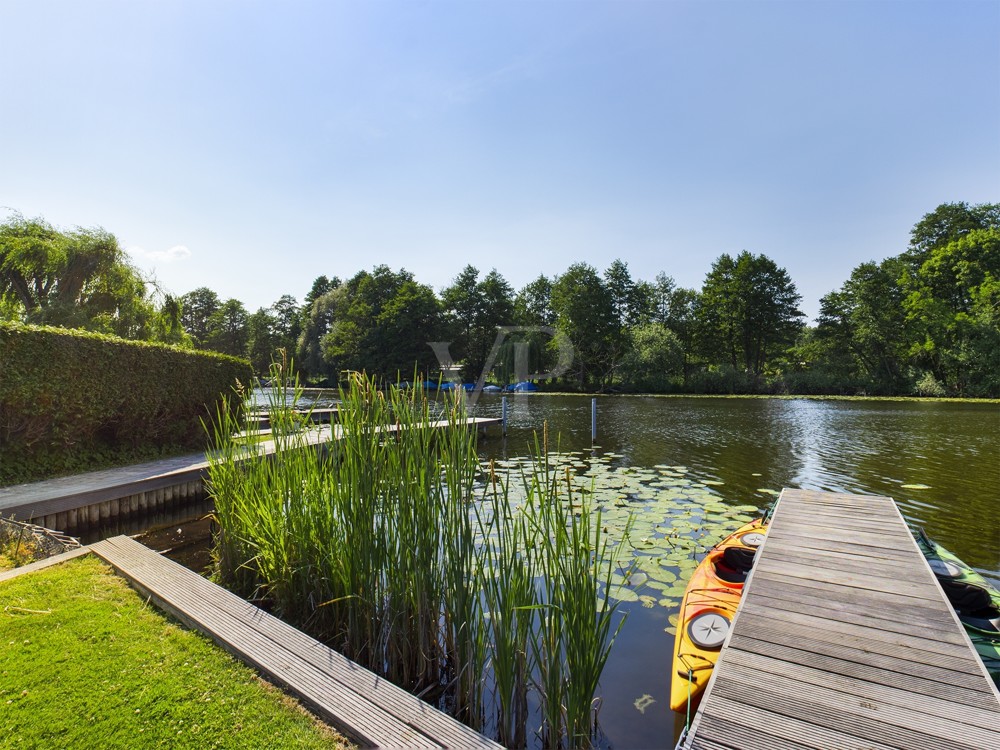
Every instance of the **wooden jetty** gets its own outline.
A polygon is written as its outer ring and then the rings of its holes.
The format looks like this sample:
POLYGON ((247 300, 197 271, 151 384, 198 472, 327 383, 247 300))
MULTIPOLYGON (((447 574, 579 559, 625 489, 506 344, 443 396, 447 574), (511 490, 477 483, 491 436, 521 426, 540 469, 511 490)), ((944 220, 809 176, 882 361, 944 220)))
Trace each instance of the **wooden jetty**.
POLYGON ((690 750, 862 750, 1000 750, 1000 696, 891 498, 785 489, 782 494, 704 698, 681 747, 690 750))
MULTIPOLYGON (((32 522, 45 527, 73 534, 103 526, 114 520, 161 512, 179 504, 189 505, 205 499, 204 481, 210 463, 204 452, 128 466, 97 471, 33 483, 0 488, 0 516, 32 522)), ((307 433, 309 443, 319 445, 339 438, 341 426, 326 424, 307 433)), ((474 417, 466 419, 464 423, 468 428, 483 431, 502 420, 493 418, 474 417)), ((248 458, 258 458, 275 454, 278 449, 273 439, 260 444, 252 453, 248 451, 248 458)), ((449 426, 447 419, 430 423, 435 430, 449 426)), ((379 428, 393 433, 396 425, 379 428)))
POLYGON ((308 704, 319 716, 362 747, 417 748, 468 748, 497 749, 501 746, 296 629, 189 570, 161 556, 128 537, 118 536, 94 544, 88 548, 107 562, 145 597, 192 629, 196 629, 308 704))

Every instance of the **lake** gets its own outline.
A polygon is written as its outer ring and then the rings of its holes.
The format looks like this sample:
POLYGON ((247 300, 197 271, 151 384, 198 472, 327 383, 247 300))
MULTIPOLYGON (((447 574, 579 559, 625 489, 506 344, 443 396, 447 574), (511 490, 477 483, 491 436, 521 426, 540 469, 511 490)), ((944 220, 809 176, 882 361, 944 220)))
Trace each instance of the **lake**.
MULTIPOLYGON (((562 450, 573 453, 572 462, 581 472, 588 459, 645 478, 637 491, 624 487, 634 513, 650 512, 660 519, 663 511, 640 487, 661 488, 691 502, 717 501, 729 505, 767 507, 783 487, 893 496, 905 518, 1000 585, 1000 408, 997 404, 919 401, 599 396, 596 446, 591 446, 591 398, 529 394, 508 396, 508 436, 482 442, 483 456, 500 460, 524 455, 535 434, 547 421, 553 445, 558 433, 562 450)), ((601 685, 603 701, 599 719, 609 747, 672 747, 681 725, 668 708, 672 633, 665 631, 677 609, 644 601, 619 604, 629 617, 611 654, 601 685)), ((482 396, 475 408, 476 416, 500 416, 500 397, 482 396)), ((699 531, 703 539, 715 539, 708 522, 714 515, 704 514, 699 531)), ((656 558, 657 549, 650 549, 646 556, 656 558)))

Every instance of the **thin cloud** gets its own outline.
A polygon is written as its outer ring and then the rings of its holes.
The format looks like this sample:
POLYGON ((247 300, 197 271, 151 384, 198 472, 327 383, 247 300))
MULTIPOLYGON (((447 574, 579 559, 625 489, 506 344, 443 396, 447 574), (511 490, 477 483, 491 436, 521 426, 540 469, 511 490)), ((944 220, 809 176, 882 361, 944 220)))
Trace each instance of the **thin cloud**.
POLYGON ((127 250, 134 256, 155 261, 160 261, 168 263, 188 259, 192 254, 188 247, 181 245, 177 245, 164 250, 151 251, 138 247, 131 247, 127 250))

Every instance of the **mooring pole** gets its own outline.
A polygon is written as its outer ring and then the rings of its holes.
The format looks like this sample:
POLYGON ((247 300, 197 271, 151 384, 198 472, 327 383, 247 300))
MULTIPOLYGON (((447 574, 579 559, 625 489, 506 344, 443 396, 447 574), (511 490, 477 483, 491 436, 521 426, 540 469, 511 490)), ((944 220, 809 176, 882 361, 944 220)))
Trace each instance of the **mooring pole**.
POLYGON ((508 410, 507 397, 502 395, 502 434, 505 438, 507 434, 507 418, 508 410))
POLYGON ((591 419, 591 429, 592 445, 596 443, 597 431, 597 398, 592 398, 591 419))

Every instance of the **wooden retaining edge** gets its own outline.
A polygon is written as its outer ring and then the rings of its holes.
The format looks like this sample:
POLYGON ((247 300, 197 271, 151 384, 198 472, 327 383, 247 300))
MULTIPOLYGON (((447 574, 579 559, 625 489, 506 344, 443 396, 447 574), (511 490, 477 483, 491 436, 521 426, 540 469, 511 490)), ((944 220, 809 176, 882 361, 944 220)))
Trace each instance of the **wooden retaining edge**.
POLYGON ((90 554, 91 550, 87 547, 80 547, 40 560, 13 569, 0 572, 0 582, 6 581, 29 573, 50 567, 75 558, 90 554))
POLYGON ((498 744, 285 623, 187 569, 159 555, 128 537, 118 536, 88 547, 128 579, 138 591, 182 622, 200 632, 309 704, 323 719, 355 741, 368 747, 501 748, 498 744))

